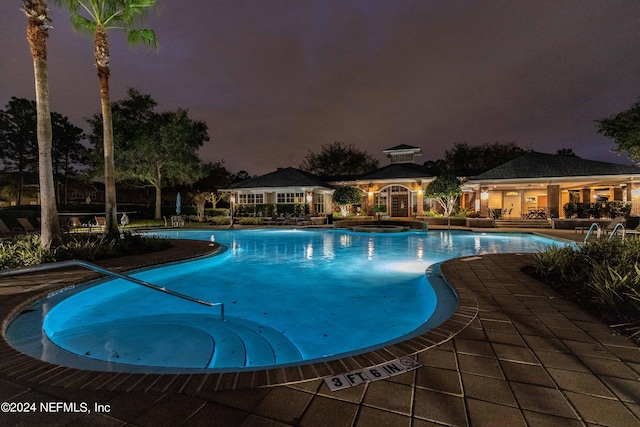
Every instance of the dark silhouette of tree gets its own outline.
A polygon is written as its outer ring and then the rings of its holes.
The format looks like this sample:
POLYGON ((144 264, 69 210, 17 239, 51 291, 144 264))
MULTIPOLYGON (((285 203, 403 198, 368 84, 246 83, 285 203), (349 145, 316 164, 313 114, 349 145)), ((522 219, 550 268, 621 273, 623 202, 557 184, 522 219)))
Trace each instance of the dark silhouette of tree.
POLYGON ((616 152, 624 152, 628 153, 631 159, 638 164, 640 164, 640 99, 628 109, 604 119, 596 120, 598 124, 598 133, 602 134, 606 137, 612 139, 617 145, 616 152))
POLYGON ((0 147, 0 154, 5 170, 16 173, 15 186, 17 190, 17 205, 21 206, 24 189, 25 172, 34 172, 38 170, 38 151, 36 115, 36 105, 35 101, 20 98, 12 97, 4 110, 0 110, 0 147))
POLYGON ((352 145, 337 141, 331 144, 322 145, 321 152, 317 153, 309 152, 299 167, 301 170, 321 176, 358 175, 373 171, 378 168, 378 161, 367 153, 356 148, 352 145))
MULTIPOLYGON (((206 123, 189 118, 187 110, 181 109, 159 113, 155 111, 156 102, 148 95, 144 95, 133 89, 129 89, 129 98, 116 102, 111 107, 114 138, 116 142, 115 160, 115 173, 118 181, 136 182, 153 187, 156 193, 155 219, 162 218, 161 208, 162 190, 166 185, 190 185, 202 178, 204 173, 197 152, 204 142, 209 140, 206 123)), ((87 120, 94 130, 89 139, 98 153, 102 147, 101 140, 103 119, 97 114, 87 120)), ((105 158, 98 155, 94 160, 105 158)))
POLYGON ((52 150, 52 155, 54 179, 57 182, 62 181, 63 185, 63 193, 62 198, 57 192, 59 187, 56 185, 57 202, 60 203, 61 198, 64 204, 68 204, 68 179, 78 175, 80 169, 85 167, 88 163, 88 149, 81 143, 85 138, 83 130, 69 122, 69 118, 53 111, 52 116, 53 139, 52 150))
POLYGON ((564 148, 557 150, 556 155, 571 157, 578 157, 573 150, 574 149, 568 148, 564 148))
POLYGON ((495 142, 478 145, 470 145, 467 143, 460 143, 454 144, 453 148, 445 151, 444 157, 440 166, 443 171, 447 171, 458 176, 470 176, 478 174, 498 166, 524 154, 529 151, 521 148, 514 142, 495 142))

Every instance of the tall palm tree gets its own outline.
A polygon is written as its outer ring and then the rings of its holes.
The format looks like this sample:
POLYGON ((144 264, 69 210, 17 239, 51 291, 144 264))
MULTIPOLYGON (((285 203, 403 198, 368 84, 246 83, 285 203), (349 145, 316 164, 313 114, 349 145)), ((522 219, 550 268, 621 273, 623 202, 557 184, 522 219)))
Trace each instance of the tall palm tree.
POLYGON ((23 12, 28 16, 27 37, 33 59, 34 66, 36 101, 37 133, 39 160, 39 185, 41 209, 41 246, 46 249, 58 245, 61 241, 61 231, 57 213, 55 184, 53 177, 52 154, 52 127, 49 100, 47 57, 47 38, 50 19, 48 15, 47 0, 24 0, 23 12))
POLYGON ((94 57, 100 83, 101 105, 103 124, 104 163, 106 227, 108 233, 115 235, 118 231, 115 180, 113 129, 109 86, 110 66, 110 52, 107 31, 111 29, 117 29, 126 31, 128 35, 128 43, 133 44, 142 43, 146 45, 157 46, 157 37, 152 29, 135 29, 137 19, 145 17, 147 11, 155 5, 158 0, 55 0, 60 4, 65 5, 71 13, 71 20, 73 28, 77 30, 93 33, 94 37, 94 57))

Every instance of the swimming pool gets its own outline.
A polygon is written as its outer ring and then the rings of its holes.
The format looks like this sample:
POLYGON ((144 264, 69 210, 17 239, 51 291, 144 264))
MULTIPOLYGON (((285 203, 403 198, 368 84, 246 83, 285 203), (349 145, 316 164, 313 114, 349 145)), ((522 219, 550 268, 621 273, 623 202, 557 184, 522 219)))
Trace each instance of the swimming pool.
POLYGON ((188 231, 168 231, 157 234, 173 238, 209 240, 212 236, 228 249, 221 255, 140 271, 134 277, 206 300, 225 303, 226 316, 223 322, 216 308, 204 307, 119 280, 101 281, 60 294, 37 303, 27 315, 17 317, 7 330, 9 341, 26 343, 22 350, 39 358, 61 364, 80 363, 86 368, 110 370, 162 369, 225 370, 251 369, 335 359, 371 350, 421 334, 445 320, 455 309, 455 300, 447 286, 432 286, 424 273, 439 262, 455 257, 503 252, 536 252, 555 242, 534 235, 435 231, 394 234, 353 233, 335 230, 263 230, 188 231), (28 324, 29 318, 42 319, 43 335, 26 341, 19 326, 28 324))

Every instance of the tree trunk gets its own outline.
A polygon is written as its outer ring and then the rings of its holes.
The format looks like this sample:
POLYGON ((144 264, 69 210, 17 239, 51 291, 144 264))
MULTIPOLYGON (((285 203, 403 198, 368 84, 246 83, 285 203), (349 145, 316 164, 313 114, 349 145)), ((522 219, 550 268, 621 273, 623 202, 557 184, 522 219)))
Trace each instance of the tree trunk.
POLYGON ((16 206, 20 206, 22 205, 22 201, 24 185, 24 172, 20 169, 18 176, 18 189, 16 201, 16 206))
POLYGON ((61 233, 57 210, 55 185, 53 175, 51 148, 52 144, 52 135, 51 118, 49 106, 49 96, 46 60, 34 59, 37 114, 37 127, 39 154, 39 184, 41 207, 41 247, 46 248, 59 245, 61 241, 61 233))
POLYGON ((160 169, 158 167, 157 172, 157 180, 154 186, 156 195, 155 196, 155 219, 162 219, 161 205, 162 203, 161 194, 161 190, 162 174, 160 169))
POLYGON ((118 229, 116 195, 114 155, 114 143, 112 117, 108 79, 110 74, 109 67, 109 48, 106 31, 102 26, 96 29, 94 44, 94 51, 97 69, 100 82, 101 106, 103 121, 104 167, 106 234, 117 235, 118 229))
POLYGON ((117 213, 114 156, 114 146, 111 109, 108 82, 108 76, 103 73, 99 73, 100 78, 101 104, 103 119, 104 162, 105 205, 106 231, 109 234, 118 234, 117 223, 117 213))
POLYGON ((52 129, 49 99, 46 41, 48 36, 47 29, 48 21, 46 0, 38 2, 25 2, 25 9, 28 13, 28 23, 27 36, 30 46, 34 64, 37 119, 37 133, 39 160, 39 186, 41 209, 41 246, 46 249, 61 243, 61 232, 57 212, 53 174, 52 157, 52 129))

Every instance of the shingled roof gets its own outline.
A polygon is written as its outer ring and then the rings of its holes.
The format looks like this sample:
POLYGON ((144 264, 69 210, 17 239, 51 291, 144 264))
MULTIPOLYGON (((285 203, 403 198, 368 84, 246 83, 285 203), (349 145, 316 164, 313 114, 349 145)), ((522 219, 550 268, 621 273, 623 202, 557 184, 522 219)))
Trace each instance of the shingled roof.
POLYGON ((418 147, 412 146, 405 144, 402 144, 383 150, 383 152, 401 150, 422 150, 418 147))
POLYGON ((399 163, 386 166, 370 173, 364 175, 359 178, 361 180, 390 179, 404 178, 413 179, 429 177, 434 176, 432 172, 426 168, 417 164, 407 163, 399 163))
POLYGON ((556 155, 536 152, 530 152, 514 159, 495 168, 471 178, 475 181, 508 179, 583 176, 624 175, 628 174, 635 175, 640 174, 640 168, 637 167, 584 159, 577 157, 556 155))
POLYGON ((287 167, 267 174, 232 184, 229 188, 233 189, 248 188, 281 187, 320 187, 333 188, 325 182, 317 176, 292 167, 287 167))

